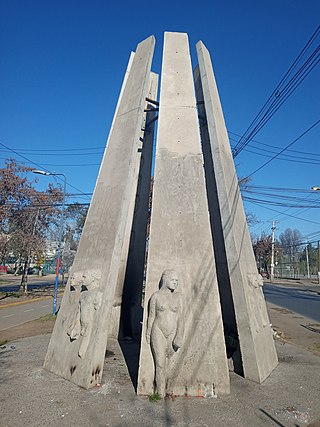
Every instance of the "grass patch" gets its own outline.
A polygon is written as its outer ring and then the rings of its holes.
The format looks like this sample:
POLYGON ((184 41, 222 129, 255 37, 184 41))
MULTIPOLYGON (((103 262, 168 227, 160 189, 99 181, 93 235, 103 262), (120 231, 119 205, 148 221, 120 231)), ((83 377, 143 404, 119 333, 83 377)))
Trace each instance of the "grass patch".
POLYGON ((154 394, 149 395, 149 401, 152 402, 156 402, 161 400, 161 396, 157 393, 152 393, 154 394))
POLYGON ((8 342, 8 340, 4 339, 5 340, 0 340, 0 346, 3 346, 7 344, 8 342))
POLYGON ((39 320, 44 321, 55 320, 56 318, 56 316, 51 313, 48 314, 43 316, 39 318, 39 320))
POLYGON ((18 298, 20 298, 22 295, 22 293, 16 292, 0 292, 0 300, 3 299, 11 297, 18 298))
POLYGON ((309 350, 314 351, 320 352, 320 343, 316 343, 312 344, 310 347, 309 345, 309 350))

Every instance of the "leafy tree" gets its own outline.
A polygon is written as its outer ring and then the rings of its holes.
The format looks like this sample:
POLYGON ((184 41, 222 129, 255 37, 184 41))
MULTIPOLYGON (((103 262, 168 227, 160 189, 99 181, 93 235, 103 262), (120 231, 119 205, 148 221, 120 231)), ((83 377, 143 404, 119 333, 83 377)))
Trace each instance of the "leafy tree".
POLYGON ((31 168, 17 164, 15 160, 9 159, 5 163, 5 167, 0 169, 0 213, 1 241, 0 246, 2 263, 5 261, 8 254, 15 256, 18 266, 22 266, 23 271, 21 283, 25 292, 27 292, 27 277, 28 271, 32 257, 42 258, 45 252, 46 246, 46 237, 49 229, 58 223, 60 210, 56 204, 62 201, 62 190, 50 184, 44 192, 38 191, 34 188, 35 179, 32 181, 28 180, 27 173, 31 171, 31 168))

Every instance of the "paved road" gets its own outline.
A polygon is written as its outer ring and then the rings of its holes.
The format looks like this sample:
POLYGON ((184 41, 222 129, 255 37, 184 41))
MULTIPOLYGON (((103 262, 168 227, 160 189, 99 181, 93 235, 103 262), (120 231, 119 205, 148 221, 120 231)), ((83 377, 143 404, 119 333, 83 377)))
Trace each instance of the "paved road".
MULTIPOLYGON (((316 322, 320 322, 320 296, 315 292, 311 292, 305 289, 291 288, 287 286, 273 285, 266 283, 263 288, 266 300, 269 302, 315 320, 316 322)), ((50 313, 52 309, 52 298, 50 298, 45 300, 37 301, 6 308, 0 309, 0 330, 4 330, 17 325, 33 320, 50 313)), ((45 286, 48 286, 47 281, 45 286)))
MULTIPOLYGON (((39 318, 52 312, 53 304, 53 298, 48 298, 46 299, 36 301, 5 308, 0 309, 0 330, 5 330, 19 325, 39 318)), ((59 306, 59 298, 58 300, 58 308, 59 306)))
POLYGON ((316 321, 316 322, 320 322, 320 296, 315 292, 311 292, 308 290, 296 288, 284 287, 277 285, 265 284, 263 287, 265 297, 267 301, 274 304, 288 309, 302 315, 310 318, 316 321))
MULTIPOLYGON (((46 287, 53 287, 55 282, 52 280, 45 279, 42 281, 37 281, 29 283, 28 284, 28 289, 29 291, 34 289, 46 287)), ((15 283, 9 284, 0 285, 0 292, 18 292, 20 288, 20 281, 15 283)))

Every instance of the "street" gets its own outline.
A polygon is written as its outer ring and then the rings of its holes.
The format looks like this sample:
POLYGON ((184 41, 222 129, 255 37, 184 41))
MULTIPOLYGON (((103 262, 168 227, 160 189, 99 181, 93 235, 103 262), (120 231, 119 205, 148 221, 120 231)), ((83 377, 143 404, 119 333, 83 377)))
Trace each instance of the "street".
MULTIPOLYGON (((55 282, 54 283, 54 278, 48 278, 44 277, 43 280, 39 280, 30 279, 28 285, 28 290, 30 291, 38 288, 49 287, 53 287, 55 282)), ((0 292, 18 292, 20 288, 20 282, 19 278, 16 282, 12 283, 0 284, 0 292)))
POLYGON ((263 289, 266 301, 292 311, 299 314, 310 318, 320 323, 320 295, 316 292, 308 291, 310 290, 282 286, 265 283, 263 289))
MULTIPOLYGON (((265 282, 263 289, 266 300, 268 302, 287 309, 314 320, 320 323, 320 295, 316 292, 305 289, 295 288, 287 286, 273 285, 265 282)), ((22 304, 18 304, 14 306, 6 307, 0 309, 0 330, 4 330, 38 318, 52 312, 52 297, 48 298, 22 304)), ((51 285, 47 282, 39 282, 30 286, 46 286, 51 285)), ((8 287, 11 292, 16 285, 8 285, 0 288, 1 292, 8 287)), ((59 297, 58 302, 61 301, 59 297)))
POLYGON ((37 300, 33 302, 29 302, 24 304, 20 304, 0 309, 0 330, 2 331, 19 325, 39 318, 52 312, 53 302, 52 297, 47 297, 40 300, 37 300))

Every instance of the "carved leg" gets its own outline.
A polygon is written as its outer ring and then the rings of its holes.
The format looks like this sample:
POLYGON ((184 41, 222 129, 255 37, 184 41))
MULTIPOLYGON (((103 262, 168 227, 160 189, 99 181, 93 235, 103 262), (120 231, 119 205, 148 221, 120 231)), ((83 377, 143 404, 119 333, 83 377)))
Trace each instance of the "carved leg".
POLYGON ((82 338, 80 346, 78 353, 79 357, 82 358, 85 356, 89 344, 91 333, 93 320, 94 310, 95 312, 94 307, 89 305, 81 304, 80 320, 81 328, 80 334, 82 338))
POLYGON ((155 380, 156 386, 155 390, 161 397, 165 397, 166 373, 166 362, 167 344, 166 339, 162 333, 157 327, 153 327, 151 335, 151 348, 154 360, 155 368, 155 380))
POLYGON ((172 343, 174 338, 174 334, 171 335, 166 338, 167 358, 167 369, 166 367, 167 375, 167 394, 173 394, 172 379, 174 379, 174 374, 172 377, 172 366, 171 359, 173 355, 174 357, 175 352, 173 348, 172 343))
POLYGON ((91 332, 92 327, 90 326, 89 328, 89 326, 85 329, 83 337, 82 338, 81 344, 78 353, 79 357, 82 358, 85 356, 89 344, 91 332))
POLYGON ((81 330, 80 321, 80 310, 78 309, 71 322, 68 329, 67 334, 71 338, 69 339, 74 340, 78 338, 80 334, 80 328, 81 330))

